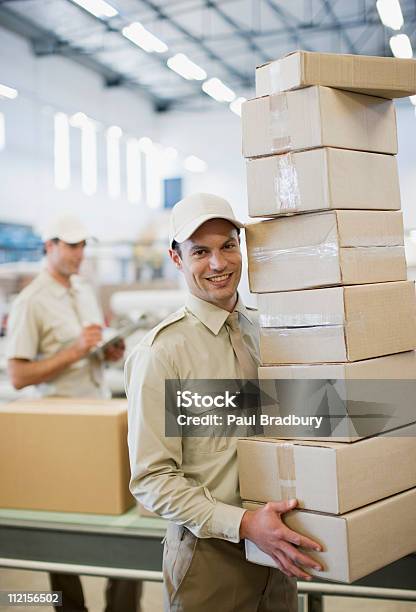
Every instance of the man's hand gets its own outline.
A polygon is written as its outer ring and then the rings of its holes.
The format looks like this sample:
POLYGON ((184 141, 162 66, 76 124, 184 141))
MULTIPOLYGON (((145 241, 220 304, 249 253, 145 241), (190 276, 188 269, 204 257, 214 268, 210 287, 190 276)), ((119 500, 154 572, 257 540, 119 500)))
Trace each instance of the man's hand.
POLYGON ((104 359, 107 361, 115 362, 122 358, 124 354, 125 350, 125 344, 123 339, 119 339, 117 343, 111 344, 105 349, 104 354, 104 359))
POLYGON ((81 334, 75 342, 70 347, 74 352, 78 360, 86 356, 92 348, 94 348, 102 339, 102 329, 100 325, 97 324, 85 325, 81 334))
POLYGON ((322 550, 321 546, 312 540, 288 528, 282 521, 281 515, 295 508, 297 504, 297 500, 270 502, 258 510, 254 511, 246 511, 242 519, 240 527, 240 537, 249 539, 253 542, 262 550, 271 556, 281 571, 288 576, 307 580, 311 580, 311 576, 298 566, 302 565, 306 568, 322 569, 319 563, 299 550, 298 547, 318 551, 322 550))

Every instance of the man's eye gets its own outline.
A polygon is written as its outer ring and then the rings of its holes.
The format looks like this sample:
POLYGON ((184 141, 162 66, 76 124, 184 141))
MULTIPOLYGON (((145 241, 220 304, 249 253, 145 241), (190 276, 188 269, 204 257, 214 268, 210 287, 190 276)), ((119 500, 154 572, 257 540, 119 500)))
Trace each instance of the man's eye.
POLYGON ((202 249, 200 250, 194 251, 194 255, 197 256, 202 256, 206 251, 202 249))
POLYGON ((236 247, 235 243, 228 243, 230 244, 226 244, 225 247, 227 249, 232 249, 236 247))

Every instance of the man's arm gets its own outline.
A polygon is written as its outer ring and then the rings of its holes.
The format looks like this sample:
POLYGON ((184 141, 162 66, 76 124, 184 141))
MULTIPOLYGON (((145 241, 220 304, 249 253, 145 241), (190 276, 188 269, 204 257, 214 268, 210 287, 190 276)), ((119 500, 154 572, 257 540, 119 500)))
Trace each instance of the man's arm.
POLYGON ((212 537, 238 542, 240 538, 239 533, 241 519, 245 510, 214 499, 208 489, 199 483, 188 480, 182 470, 182 438, 165 436, 165 379, 178 379, 178 374, 163 349, 141 345, 135 354, 131 356, 126 365, 126 387, 128 398, 129 428, 128 435, 131 475, 130 488, 133 494, 145 507, 178 524, 184 525, 196 536, 202 538, 212 537))
POLYGON ((85 327, 77 340, 71 345, 59 351, 51 357, 43 359, 35 360, 13 357, 8 360, 8 371, 11 382, 16 389, 21 389, 29 385, 33 385, 47 382, 55 377, 68 367, 86 356, 90 350, 101 340, 101 327, 98 325, 90 325, 85 327))

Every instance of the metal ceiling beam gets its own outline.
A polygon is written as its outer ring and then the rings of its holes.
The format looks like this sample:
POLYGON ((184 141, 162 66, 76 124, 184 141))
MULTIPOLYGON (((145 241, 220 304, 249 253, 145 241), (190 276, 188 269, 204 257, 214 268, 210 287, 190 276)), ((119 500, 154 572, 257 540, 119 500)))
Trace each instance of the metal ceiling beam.
MULTIPOLYGON (((350 20, 342 23, 342 27, 348 30, 354 30, 358 28, 367 27, 382 30, 383 27, 379 19, 374 18, 374 19, 364 21, 362 20, 350 20)), ((286 27, 283 28, 275 28, 267 30, 248 30, 246 31, 252 38, 268 38, 266 37, 289 35, 286 27)), ((325 23, 313 25, 312 26, 307 22, 300 24, 299 29, 306 33, 322 33, 336 30, 335 29, 333 23, 325 23)), ((214 42, 223 41, 234 38, 234 34, 230 33, 205 38, 207 39, 205 40, 214 42)), ((414 18, 405 20, 408 25, 416 24, 416 15, 414 18)), ((357 42, 353 43, 357 46, 357 42)))
POLYGON ((72 60, 102 76, 106 85, 111 86, 117 84, 122 84, 138 90, 143 94, 155 105, 162 101, 152 94, 149 89, 128 78, 121 73, 100 62, 92 57, 87 55, 79 48, 72 45, 49 30, 38 25, 19 14, 17 14, 4 6, 4 3, 0 3, 0 25, 6 29, 15 33, 29 41, 35 54, 39 57, 52 54, 58 54, 72 60))
POLYGON ((358 52, 356 47, 346 30, 344 29, 335 12, 329 0, 321 0, 322 4, 330 16, 336 28, 340 34, 347 46, 348 52, 352 54, 357 54, 358 52))
POLYGON ((173 27, 187 38, 193 42, 202 49, 213 60, 218 62, 233 78, 237 78, 240 82, 241 86, 246 87, 250 86, 250 78, 247 74, 243 73, 227 62, 223 58, 213 51, 210 48, 205 42, 191 32, 176 20, 171 18, 163 9, 152 0, 140 0, 140 4, 144 5, 153 10, 160 19, 165 20, 173 27))
POLYGON ((312 51, 313 50, 299 34, 298 26, 299 24, 292 16, 285 11, 278 5, 272 0, 264 0, 264 1, 274 13, 278 16, 280 20, 285 26, 287 30, 288 35, 294 43, 297 48, 301 48, 304 50, 312 51))
POLYGON ((218 16, 220 16, 222 20, 234 29, 235 35, 244 40, 250 50, 258 54, 259 58, 264 62, 267 62, 270 58, 264 52, 256 43, 251 35, 241 29, 240 25, 221 8, 218 3, 213 0, 206 0, 205 4, 207 8, 212 8, 218 16))

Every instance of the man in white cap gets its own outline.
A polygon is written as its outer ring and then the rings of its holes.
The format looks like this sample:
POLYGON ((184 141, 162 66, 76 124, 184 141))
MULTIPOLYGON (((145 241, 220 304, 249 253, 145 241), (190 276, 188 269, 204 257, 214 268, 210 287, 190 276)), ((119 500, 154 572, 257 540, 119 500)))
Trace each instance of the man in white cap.
POLYGON ((239 240, 240 222, 236 220, 229 204, 221 198, 210 194, 196 194, 179 201, 171 212, 170 238, 170 258, 183 274, 189 290, 186 305, 159 325, 146 336, 128 359, 125 370, 129 404, 129 446, 131 469, 131 491, 144 506, 170 520, 164 550, 164 581, 165 611, 210 612, 217 609, 223 612, 295 612, 297 608, 295 578, 311 579, 303 567, 320 569, 317 562, 299 550, 298 546, 318 550, 319 544, 292 531, 283 524, 281 515, 295 507, 297 500, 272 502, 255 512, 242 510, 238 484, 236 437, 165 437, 165 380, 177 380, 257 378, 257 329, 250 313, 237 294, 242 264, 239 240), (281 571, 250 563, 245 559, 244 538, 248 538, 273 557, 281 571))
MULTIPOLYGON (((87 239, 91 237, 88 231, 78 218, 67 214, 54 219, 43 235, 46 258, 46 267, 19 295, 13 303, 7 327, 7 351, 9 376, 15 388, 20 389, 30 385, 35 385, 40 396, 51 396, 100 398, 111 397, 103 381, 103 360, 89 353, 102 339, 103 317, 92 288, 78 274, 83 258, 87 239)), ((107 612, 136 612, 141 586, 137 581, 109 579, 106 594, 107 612)), ((52 590, 63 592, 63 606, 59 610, 75 612, 86 610, 80 579, 75 575, 50 573, 52 590)), ((112 345, 105 350, 104 360, 117 361, 124 355, 124 345, 112 345)))

